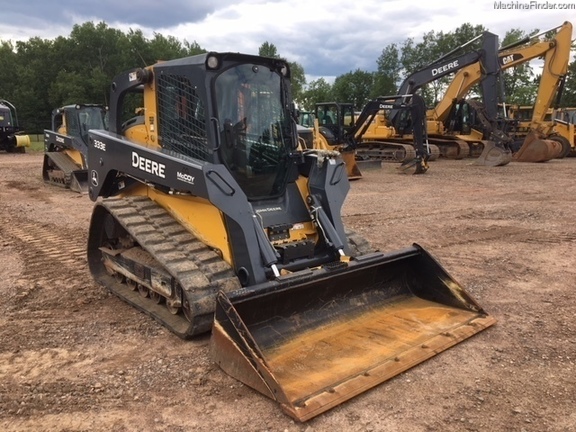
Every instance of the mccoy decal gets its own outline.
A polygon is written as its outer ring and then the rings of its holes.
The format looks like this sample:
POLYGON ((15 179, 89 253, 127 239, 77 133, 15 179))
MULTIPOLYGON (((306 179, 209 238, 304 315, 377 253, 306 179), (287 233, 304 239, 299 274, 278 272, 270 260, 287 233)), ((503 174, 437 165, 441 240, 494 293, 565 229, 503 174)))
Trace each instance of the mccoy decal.
POLYGON ((161 178, 165 178, 165 165, 147 158, 141 156, 137 153, 133 151, 132 154, 132 166, 138 169, 156 176, 161 178))
POLYGON ((185 173, 178 171, 177 174, 177 178, 178 180, 189 184, 194 185, 194 183, 195 177, 187 173, 185 173))

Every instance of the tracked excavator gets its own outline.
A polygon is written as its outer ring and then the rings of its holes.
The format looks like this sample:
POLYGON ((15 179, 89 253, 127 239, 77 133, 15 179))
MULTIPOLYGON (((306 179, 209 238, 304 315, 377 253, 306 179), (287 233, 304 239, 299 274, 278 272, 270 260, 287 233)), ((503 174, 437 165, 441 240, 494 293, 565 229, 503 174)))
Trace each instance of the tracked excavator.
MULTIPOLYGON (((500 68, 498 62, 498 36, 487 31, 448 53, 425 67, 413 73, 404 80, 400 87, 399 94, 413 93, 425 85, 474 64, 482 64, 482 74, 484 78, 480 81, 483 97, 493 99, 497 106, 497 85, 500 68), (455 53, 459 52, 480 38, 482 39, 482 49, 474 50, 456 56, 455 53)), ((512 155, 509 146, 511 139, 497 127, 497 111, 487 111, 479 114, 489 137, 482 141, 482 152, 478 156, 474 163, 479 165, 492 166, 505 166, 511 161, 512 155)), ((439 139, 428 124, 427 129, 429 142, 439 147, 442 155, 447 158, 459 159, 470 156, 470 147, 464 140, 444 139, 439 139)), ((389 114, 389 120, 400 135, 410 133, 411 126, 397 110, 392 110, 389 114)))
POLYGON ((51 118, 51 129, 44 130, 44 143, 45 151, 42 169, 42 176, 46 183, 67 188, 80 193, 88 193, 88 182, 87 163, 86 159, 89 139, 88 129, 106 129, 107 115, 107 107, 97 104, 74 104, 64 106, 53 110, 51 118))
MULTIPOLYGON (((560 98, 570 56, 572 29, 571 22, 566 22, 561 25, 526 38, 502 48, 498 51, 498 61, 502 70, 514 67, 537 58, 544 57, 544 63, 537 95, 530 120, 522 130, 515 125, 512 130, 506 130, 507 109, 504 105, 503 131, 513 133, 517 141, 510 146, 514 152, 513 160, 528 162, 543 162, 557 157, 570 151, 571 146, 568 140, 570 135, 569 127, 561 122, 555 122, 550 118, 546 118, 547 113, 553 104, 554 97, 560 98), (540 40, 541 36, 550 34, 555 31, 553 39, 540 40)), ((451 139, 481 142, 486 136, 486 127, 480 122, 483 110, 490 110, 492 117, 498 110, 498 101, 494 98, 487 98, 480 103, 463 99, 472 86, 480 82, 489 82, 491 76, 486 73, 481 62, 475 62, 457 73, 447 89, 444 97, 428 115, 430 137, 451 137, 451 139)))
MULTIPOLYGON (((404 163, 415 156, 415 151, 410 142, 400 136, 388 119, 388 110, 381 110, 371 119, 365 132, 361 137, 359 146, 362 152, 368 153, 370 157, 378 158, 384 162, 397 162, 404 163)), ((440 156, 440 148, 430 142, 427 136, 425 145, 429 154, 428 159, 430 161, 437 160, 440 156)))
POLYGON ((401 162, 399 169, 406 173, 421 174, 427 172, 430 152, 424 145, 424 133, 425 105, 423 99, 418 95, 393 95, 379 97, 367 103, 357 115, 354 110, 353 104, 332 102, 319 103, 315 104, 315 139, 317 148, 339 150, 346 164, 349 180, 361 177, 360 166, 364 167, 374 164, 379 167, 382 161, 388 161, 401 162), (415 132, 410 143, 402 143, 379 141, 373 142, 367 141, 365 137, 379 112, 393 108, 406 113, 415 125, 415 132))
POLYGON ((292 102, 289 65, 283 60, 236 53, 211 52, 127 71, 116 76, 111 85, 109 130, 91 130, 88 150, 89 196, 95 203, 90 223, 87 251, 89 267, 94 279, 125 301, 150 316, 184 340, 211 331, 211 357, 225 372, 279 403, 286 413, 299 421, 308 420, 381 383, 491 326, 495 321, 431 255, 417 244, 392 252, 374 251, 362 237, 345 229, 340 212, 350 187, 341 153, 303 146, 297 139, 296 111, 292 102), (127 94, 143 98, 143 116, 123 122, 127 94))
POLYGON ((5 99, 0 99, 0 150, 4 150, 8 153, 25 153, 25 148, 30 146, 30 137, 24 133, 18 122, 17 113, 15 106, 5 99))

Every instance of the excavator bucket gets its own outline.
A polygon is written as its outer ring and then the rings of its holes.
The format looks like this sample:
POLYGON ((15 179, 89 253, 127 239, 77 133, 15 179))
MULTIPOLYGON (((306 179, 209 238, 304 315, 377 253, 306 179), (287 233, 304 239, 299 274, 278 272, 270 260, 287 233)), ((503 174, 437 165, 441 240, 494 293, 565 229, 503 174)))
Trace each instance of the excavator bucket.
POLYGON ((397 168, 399 172, 405 173, 418 174, 422 174, 426 173, 429 167, 428 163, 423 159, 418 157, 411 160, 403 163, 397 168))
POLYGON ((506 165, 511 162, 512 158, 512 153, 509 149, 504 149, 496 145, 494 141, 483 140, 483 150, 481 154, 474 162, 475 165, 488 166, 502 166, 506 165))
POLYGON ((524 162, 545 162, 558 157, 562 152, 562 145, 559 141, 551 140, 541 139, 535 131, 531 131, 526 137, 521 147, 513 156, 513 161, 524 162))
POLYGON ((389 379, 496 323, 441 266, 435 259, 419 246, 415 244, 409 248, 388 254, 372 253, 315 273, 308 270, 279 277, 275 282, 241 289, 232 293, 218 295, 210 350, 215 360, 225 372, 276 401, 288 415, 300 421, 306 421, 389 379))
POLYGON ((362 178, 362 174, 356 161, 355 155, 355 151, 342 151, 341 155, 346 167, 347 171, 348 179, 351 180, 356 180, 362 178))

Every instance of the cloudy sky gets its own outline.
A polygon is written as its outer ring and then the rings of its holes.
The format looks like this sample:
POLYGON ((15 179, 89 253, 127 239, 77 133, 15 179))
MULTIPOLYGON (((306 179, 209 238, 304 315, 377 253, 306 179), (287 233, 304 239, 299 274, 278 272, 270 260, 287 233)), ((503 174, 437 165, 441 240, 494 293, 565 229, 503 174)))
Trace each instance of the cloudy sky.
POLYGON ((426 2, 421 0, 278 0, 0 0, 0 40, 24 40, 36 36, 46 39, 69 35, 74 24, 105 21, 109 26, 120 30, 141 29, 148 38, 155 32, 174 37, 182 41, 196 42, 206 50, 243 52, 256 54, 260 45, 266 41, 275 45, 280 55, 303 66, 309 80, 322 76, 328 79, 358 69, 372 71, 376 69, 376 61, 384 47, 392 43, 402 44, 409 36, 419 41, 423 34, 432 30, 449 32, 464 24, 481 25, 503 38, 507 30, 517 28, 529 32, 535 29, 546 30, 560 25, 567 19, 576 24, 576 0, 448 0, 426 2), (509 7, 497 9, 496 4, 509 7), (559 9, 568 7, 572 10, 559 9))

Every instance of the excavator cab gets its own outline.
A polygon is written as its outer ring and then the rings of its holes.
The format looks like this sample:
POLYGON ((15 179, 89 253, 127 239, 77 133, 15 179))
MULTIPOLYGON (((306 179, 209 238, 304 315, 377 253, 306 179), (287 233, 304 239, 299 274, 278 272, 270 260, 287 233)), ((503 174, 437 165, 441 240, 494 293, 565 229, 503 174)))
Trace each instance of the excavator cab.
POLYGON ((110 130, 91 130, 88 157, 90 176, 89 196, 95 203, 88 238, 88 264, 93 277, 122 299, 151 316, 184 340, 212 330, 211 355, 223 371, 280 403, 287 414, 304 422, 491 326, 495 322, 427 251, 416 244, 389 254, 373 250, 365 239, 345 229, 340 212, 351 185, 340 152, 299 145, 290 85, 290 68, 284 60, 242 54, 212 52, 125 72, 116 77, 111 88, 110 130), (121 114, 126 94, 143 90, 146 116, 140 122, 122 123, 121 114))
MULTIPOLYGON (((326 102, 315 104, 314 114, 315 122, 318 126, 314 128, 316 135, 316 139, 319 148, 331 149, 339 151, 345 163, 349 180, 356 180, 362 177, 354 149, 347 144, 346 135, 354 124, 354 118, 355 114, 353 104, 348 103, 326 102)), ((365 165, 366 169, 372 166, 365 165)))

